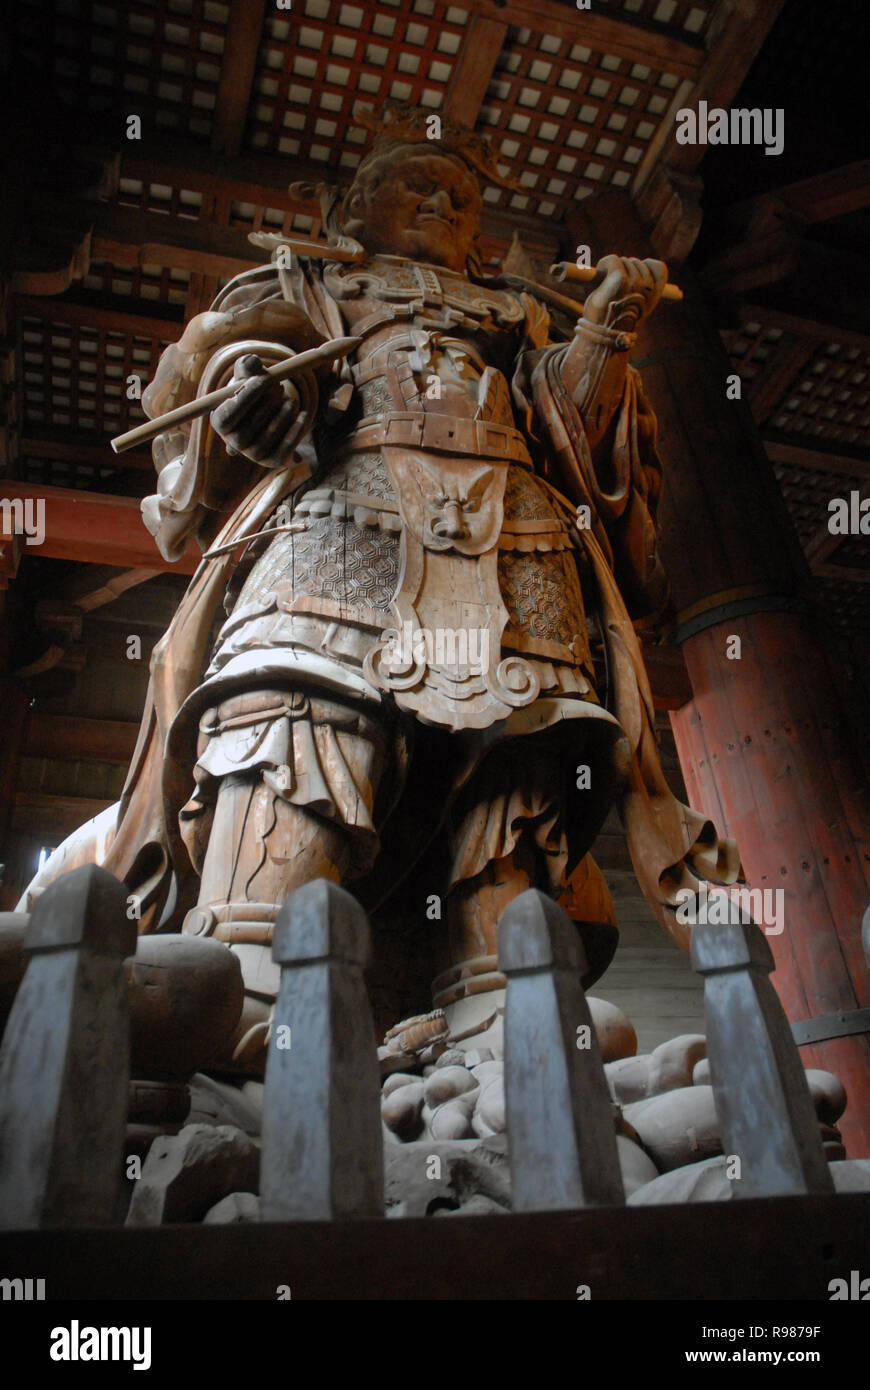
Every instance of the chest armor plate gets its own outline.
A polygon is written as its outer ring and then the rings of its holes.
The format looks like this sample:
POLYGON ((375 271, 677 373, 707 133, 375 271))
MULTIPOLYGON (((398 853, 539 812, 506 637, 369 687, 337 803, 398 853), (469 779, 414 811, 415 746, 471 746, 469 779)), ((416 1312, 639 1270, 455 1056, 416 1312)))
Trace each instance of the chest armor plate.
POLYGON ((329 265, 324 272, 324 287, 341 305, 343 314, 355 333, 365 335, 372 332, 378 323, 417 318, 445 331, 461 323, 466 328, 483 330, 520 328, 527 313, 519 296, 507 291, 493 290, 470 281, 466 276, 439 266, 432 266, 393 256, 377 256, 361 265, 329 265))

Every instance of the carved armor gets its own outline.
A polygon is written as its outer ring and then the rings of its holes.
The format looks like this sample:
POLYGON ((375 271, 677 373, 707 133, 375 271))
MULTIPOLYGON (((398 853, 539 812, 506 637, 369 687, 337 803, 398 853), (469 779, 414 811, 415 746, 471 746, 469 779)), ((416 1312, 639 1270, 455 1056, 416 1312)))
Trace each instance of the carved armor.
POLYGON ((317 679, 324 656, 355 673, 348 686, 361 695, 361 678, 425 722, 457 728, 484 728, 544 695, 595 699, 583 601, 569 527, 536 477, 523 435, 516 429, 508 384, 503 373, 484 360, 475 339, 483 329, 504 339, 504 359, 512 361, 526 310, 517 295, 484 291, 453 273, 383 256, 372 269, 329 272, 325 283, 342 304, 349 329, 364 337, 351 372, 359 401, 353 425, 328 446, 330 462, 298 499, 286 526, 255 562, 222 629, 207 678, 210 688, 236 681, 247 652, 268 652, 269 670, 317 679))

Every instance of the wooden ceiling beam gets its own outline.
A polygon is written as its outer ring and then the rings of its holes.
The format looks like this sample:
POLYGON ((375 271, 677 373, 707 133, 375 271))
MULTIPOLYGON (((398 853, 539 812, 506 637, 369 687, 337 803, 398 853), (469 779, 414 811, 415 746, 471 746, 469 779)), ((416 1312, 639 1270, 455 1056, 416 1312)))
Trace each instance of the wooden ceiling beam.
MULTIPOLYGON (((680 72, 685 79, 677 88, 631 184, 631 192, 658 255, 677 265, 690 253, 701 225, 700 188, 695 176, 708 148, 707 144, 683 145, 676 141, 676 116, 682 108, 696 108, 703 99, 709 106, 729 109, 786 0, 740 0, 739 4, 720 5, 705 36, 706 49, 701 67, 693 72, 680 72)), ((639 62, 652 62, 640 57, 639 62)))
POLYGON ((134 750, 139 727, 137 723, 117 720, 92 719, 54 714, 42 714, 37 711, 30 715, 23 751, 26 756, 68 761, 100 762, 124 766, 129 764, 134 750))
POLYGON ((778 194, 788 205, 812 223, 824 222, 870 206, 870 159, 864 159, 789 186, 778 194))
POLYGON ((812 448, 797 443, 791 438, 775 431, 764 431, 762 436, 767 454, 771 461, 816 472, 828 472, 843 478, 870 479, 870 455, 854 455, 842 452, 835 446, 824 447, 823 441, 816 441, 812 448))
POLYGON ((468 35, 460 51, 452 73, 443 108, 446 116, 460 124, 474 128, 497 62, 508 34, 508 23, 481 15, 474 15, 471 20, 468 35))
POLYGON ((155 569, 141 568, 122 570, 115 566, 71 563, 51 572, 44 584, 32 593, 34 605, 61 602, 68 606, 73 605, 88 613, 113 603, 129 589, 144 583, 158 573, 155 569))
POLYGON ((237 154, 241 146, 249 105, 266 10, 266 0, 245 0, 244 4, 231 5, 215 108, 215 122, 212 134, 212 148, 219 153, 231 156, 237 154))
POLYGON ((773 316, 799 336, 846 342, 864 349, 869 342, 864 307, 870 298, 870 270, 866 258, 850 250, 820 244, 801 235, 796 224, 783 219, 773 231, 746 228, 743 239, 706 263, 698 276, 705 288, 718 297, 728 323, 733 297, 753 295, 753 303, 740 307, 741 320, 764 314, 760 321, 773 322, 773 316))
POLYGON ((771 369, 764 375, 750 383, 748 394, 751 410, 757 424, 762 425, 780 402, 815 353, 817 345, 815 341, 803 338, 797 340, 788 348, 778 350, 774 355, 771 369))
MULTIPOLYGON (((689 100, 682 105, 696 107, 700 100, 705 100, 709 107, 729 108, 743 84, 747 74, 784 5, 785 0, 741 0, 740 4, 720 6, 721 23, 707 34, 708 49, 689 100)), ((668 166, 684 172, 693 172, 702 161, 708 147, 704 144, 686 145, 677 143, 672 128, 664 161, 668 166)))
POLYGON ((853 345, 863 347, 870 342, 867 326, 866 306, 870 300, 870 267, 865 256, 851 250, 822 244, 808 238, 800 243, 800 252, 797 264, 786 283, 765 291, 762 302, 788 313, 795 313, 817 323, 829 326, 828 340, 846 341, 844 334, 849 332, 853 345))
POLYGON ((756 231, 735 243, 731 244, 720 254, 707 261, 699 275, 701 282, 711 293, 735 295, 758 291, 783 280, 795 271, 799 262, 802 243, 795 229, 787 225, 781 225, 764 233, 756 231))
POLYGON ((54 795, 45 793, 18 791, 15 796, 11 830, 20 834, 32 836, 40 840, 45 846, 56 845, 90 819, 109 807, 113 802, 91 798, 54 795))
POLYGON ((180 317, 176 320, 149 313, 145 301, 137 300, 135 311, 127 312, 102 306, 98 300, 62 300, 16 294, 13 301, 19 316, 29 316, 51 322, 82 326, 146 338, 150 340, 158 339, 175 342, 182 332, 183 324, 180 317))
MULTIPOLYGON (((54 198, 42 215, 56 227, 88 227, 89 245, 88 259, 79 268, 77 275, 85 274, 90 261, 109 261, 118 266, 167 265, 218 277, 231 276, 262 262, 262 255, 258 255, 248 240, 246 229, 218 225, 208 214, 198 217, 177 216, 161 211, 147 211, 117 202, 54 198)), ((157 180, 159 163, 151 167, 148 182, 157 180)))
POLYGON ((121 205, 94 204, 94 227, 91 244, 93 258, 121 266, 155 265, 172 267, 214 277, 232 276, 264 263, 264 257, 251 244, 244 229, 219 227, 207 219, 181 218, 158 212, 149 212, 121 205))
POLYGON ((530 29, 535 33, 551 35, 630 61, 658 68, 681 76, 694 77, 700 72, 706 57, 703 42, 690 36, 678 37, 664 26, 638 21, 612 18, 592 9, 581 11, 550 0, 469 0, 464 7, 474 14, 516 27, 530 29))
POLYGON ((157 575, 159 571, 153 568, 141 567, 120 571, 114 568, 89 565, 76 580, 64 587, 63 598, 86 612, 90 613, 111 603, 132 588, 139 586, 157 575))
POLYGON ((50 433, 26 434, 19 439, 17 450, 18 457, 63 461, 94 468, 130 469, 140 471, 153 471, 153 464, 150 446, 128 451, 119 455, 113 454, 107 436, 103 441, 98 437, 77 438, 68 431, 58 428, 50 433))
POLYGON ((223 156, 193 140, 173 136, 171 142, 146 136, 136 147, 122 153, 122 177, 150 184, 155 181, 155 171, 159 176, 159 182, 169 187, 180 188, 211 195, 228 188, 236 201, 302 209, 304 202, 287 191, 294 180, 312 181, 315 170, 320 181, 329 176, 330 170, 325 166, 294 158, 244 151, 233 157, 223 156), (276 196, 285 202, 274 202, 276 196))
POLYGON ((864 569, 854 566, 842 566, 835 563, 825 562, 813 562, 810 567, 813 575, 819 578, 836 582, 860 585, 870 585, 870 569, 864 569))
POLYGON ((160 554, 154 540, 142 522, 139 500, 132 498, 4 480, 4 495, 11 501, 18 499, 44 502, 45 539, 41 545, 29 545, 23 536, 18 537, 20 556, 69 560, 91 564, 115 566, 124 569, 145 569, 155 572, 193 573, 199 560, 198 553, 192 544, 181 561, 169 564, 160 554))
POLYGON ((803 550, 812 572, 817 572, 818 567, 826 562, 840 546, 843 537, 831 533, 828 525, 829 515, 822 526, 803 543, 803 550))
POLYGON ((870 333, 865 333, 800 312, 800 306, 796 305, 797 312, 784 310, 774 306, 752 302, 740 304, 739 317, 741 323, 758 323, 764 326, 776 328, 800 338, 812 339, 816 345, 836 341, 844 345, 870 352, 870 333))
POLYGON ((219 285, 218 277, 192 272, 190 276, 185 304, 185 322, 189 321, 199 313, 207 311, 216 297, 219 285))
POLYGON ((732 205, 723 215, 738 225, 756 222, 766 208, 775 205, 784 205, 797 214, 807 223, 816 224, 856 212, 870 205, 870 159, 864 159, 770 191, 732 205))

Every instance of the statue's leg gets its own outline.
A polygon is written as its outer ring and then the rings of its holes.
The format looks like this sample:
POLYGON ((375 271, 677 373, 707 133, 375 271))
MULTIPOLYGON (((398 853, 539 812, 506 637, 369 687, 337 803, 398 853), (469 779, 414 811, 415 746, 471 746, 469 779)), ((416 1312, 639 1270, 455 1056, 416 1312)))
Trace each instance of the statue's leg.
POLYGON ((240 959, 245 987, 245 1008, 227 1056, 218 1061, 228 1069, 255 1076, 262 1073, 271 1011, 281 976, 270 955, 274 923, 281 905, 298 887, 318 877, 346 883, 366 872, 377 853, 378 841, 372 820, 376 790, 388 762, 389 741, 374 718, 334 701, 308 699, 268 723, 239 725, 239 699, 219 709, 212 744, 202 748, 199 761, 200 795, 209 795, 202 771, 211 775, 215 801, 202 864, 198 904, 185 918, 184 932, 213 935, 228 944, 240 959), (242 727, 252 747, 251 756, 239 760, 238 728, 242 727), (230 754, 245 767, 214 778, 214 772, 230 764, 230 754))
POLYGON ((351 860, 351 843, 346 829, 286 800, 265 782, 259 769, 221 779, 210 837, 202 872, 198 905, 211 910, 222 927, 220 936, 227 941, 271 940, 271 925, 277 908, 296 887, 320 876, 339 882, 346 876, 351 860), (264 930, 259 934, 255 928, 262 922, 264 930))
POLYGON ((352 856, 350 842, 344 827, 333 825, 284 800, 254 771, 221 780, 202 876, 198 906, 188 915, 184 931, 204 930, 229 943, 240 959, 245 986, 245 1005, 229 1054, 236 1068, 258 1074, 262 1064, 262 1047, 279 982, 279 970, 270 957, 274 922, 282 903, 295 889, 320 876, 339 883, 346 877, 352 856))
POLYGON ((510 854, 490 861, 479 873, 454 885, 447 898, 448 946, 451 964, 468 966, 480 961, 480 974, 486 969, 495 969, 497 925, 503 911, 514 898, 530 887, 538 886, 538 869, 533 842, 526 836, 521 836, 510 854))
POLYGON ((603 876, 585 851, 596 829, 569 837, 566 827, 567 782, 566 769, 570 765, 556 740, 528 738, 497 749, 487 758, 461 797, 452 827, 453 862, 446 906, 449 962, 433 982, 433 1006, 444 1009, 453 1036, 471 1033, 474 1046, 498 1042, 506 981, 497 968, 497 926, 509 902, 532 886, 561 901, 575 920, 613 925, 615 943, 615 919, 603 876))
MULTIPOLYGON (((489 860, 479 872, 452 884, 446 902, 447 938, 450 964, 433 981, 433 1006, 444 1009, 452 1034, 459 1035, 478 1029, 490 1033, 493 1023, 498 1030, 498 1018, 503 1008, 505 980, 498 970, 497 953, 497 926, 503 911, 513 899, 530 887, 542 887, 539 858, 532 835, 521 833, 516 839, 509 853, 489 860)), ((480 1040, 475 1032, 475 1042, 468 1045, 476 1046, 480 1040)))

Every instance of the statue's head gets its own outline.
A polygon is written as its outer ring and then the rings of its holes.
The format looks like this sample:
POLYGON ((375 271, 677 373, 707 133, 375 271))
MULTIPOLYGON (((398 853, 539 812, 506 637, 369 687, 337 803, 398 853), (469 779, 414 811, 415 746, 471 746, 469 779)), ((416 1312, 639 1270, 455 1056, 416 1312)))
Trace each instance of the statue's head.
POLYGON ((510 187, 499 171, 487 140, 421 109, 400 106, 388 108, 378 120, 364 110, 357 118, 376 133, 372 149, 361 165, 341 207, 342 229, 362 244, 367 252, 399 255, 460 270, 476 263, 475 243, 479 233, 482 198, 477 174, 483 173, 489 181, 510 187))
POLYGON ((368 163, 355 180, 344 201, 342 220, 345 231, 359 240, 368 252, 400 255, 460 270, 464 269, 480 229, 481 195, 476 177, 464 162, 452 155, 418 145, 402 145, 368 163))

